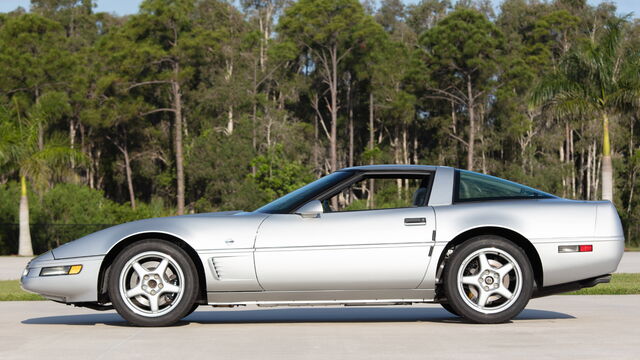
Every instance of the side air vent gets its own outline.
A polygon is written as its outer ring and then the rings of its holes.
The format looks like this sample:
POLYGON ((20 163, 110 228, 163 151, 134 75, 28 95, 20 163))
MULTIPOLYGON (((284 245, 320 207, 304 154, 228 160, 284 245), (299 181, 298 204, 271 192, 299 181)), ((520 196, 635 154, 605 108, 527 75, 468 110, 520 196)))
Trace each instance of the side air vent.
POLYGON ((210 258, 210 263, 214 277, 218 280, 242 280, 255 278, 253 263, 251 254, 243 254, 239 255, 223 255, 210 258))

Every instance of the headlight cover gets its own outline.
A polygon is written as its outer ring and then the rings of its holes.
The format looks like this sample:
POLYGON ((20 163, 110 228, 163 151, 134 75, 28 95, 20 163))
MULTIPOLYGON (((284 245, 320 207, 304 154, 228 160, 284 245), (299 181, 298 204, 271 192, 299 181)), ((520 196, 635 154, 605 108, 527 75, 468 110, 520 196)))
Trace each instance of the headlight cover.
POLYGON ((80 273, 82 269, 82 265, 69 265, 65 266, 43 267, 40 272, 40 276, 47 276, 68 275, 74 275, 80 273))

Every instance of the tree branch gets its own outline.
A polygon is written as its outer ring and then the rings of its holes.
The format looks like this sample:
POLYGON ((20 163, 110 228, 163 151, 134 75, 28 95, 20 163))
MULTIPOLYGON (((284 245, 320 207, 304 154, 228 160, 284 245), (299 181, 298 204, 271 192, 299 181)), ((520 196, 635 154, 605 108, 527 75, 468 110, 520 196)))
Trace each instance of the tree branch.
POLYGON ((467 142, 461 138, 451 133, 447 133, 450 134, 448 135, 455 139, 459 141, 464 144, 464 145, 468 147, 468 142, 467 142))
POLYGON ((154 81, 148 81, 137 83, 135 83, 126 88, 125 91, 128 91, 132 89, 140 86, 156 84, 170 84, 173 82, 169 80, 156 80, 154 81))
POLYGON ((171 112, 175 113, 176 111, 175 109, 171 108, 158 108, 160 109, 156 109, 143 113, 139 114, 139 116, 144 116, 149 115, 154 113, 163 112, 171 112))

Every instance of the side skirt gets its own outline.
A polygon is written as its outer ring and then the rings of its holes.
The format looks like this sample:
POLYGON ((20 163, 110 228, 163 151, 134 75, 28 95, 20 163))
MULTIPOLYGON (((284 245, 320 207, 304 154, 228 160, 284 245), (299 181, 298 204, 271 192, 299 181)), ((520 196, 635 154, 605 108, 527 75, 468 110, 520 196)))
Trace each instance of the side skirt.
POLYGON ((435 293, 433 289, 423 289, 401 290, 395 289, 391 290, 353 290, 319 291, 269 291, 247 292, 207 292, 208 305, 235 305, 254 304, 266 306, 295 305, 364 305, 371 304, 376 305, 391 304, 395 305, 401 304, 433 302, 435 293))

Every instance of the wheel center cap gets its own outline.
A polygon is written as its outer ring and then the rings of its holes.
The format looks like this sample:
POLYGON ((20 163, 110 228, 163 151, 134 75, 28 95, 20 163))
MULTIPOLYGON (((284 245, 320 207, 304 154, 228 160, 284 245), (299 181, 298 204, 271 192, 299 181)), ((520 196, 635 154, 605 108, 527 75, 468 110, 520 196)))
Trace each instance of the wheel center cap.
POLYGON ((157 286, 157 282, 155 280, 151 280, 148 282, 148 286, 152 288, 155 288, 157 286))
POLYGON ((493 284, 494 280, 492 277, 489 277, 485 278, 485 280, 486 284, 490 285, 493 284))

